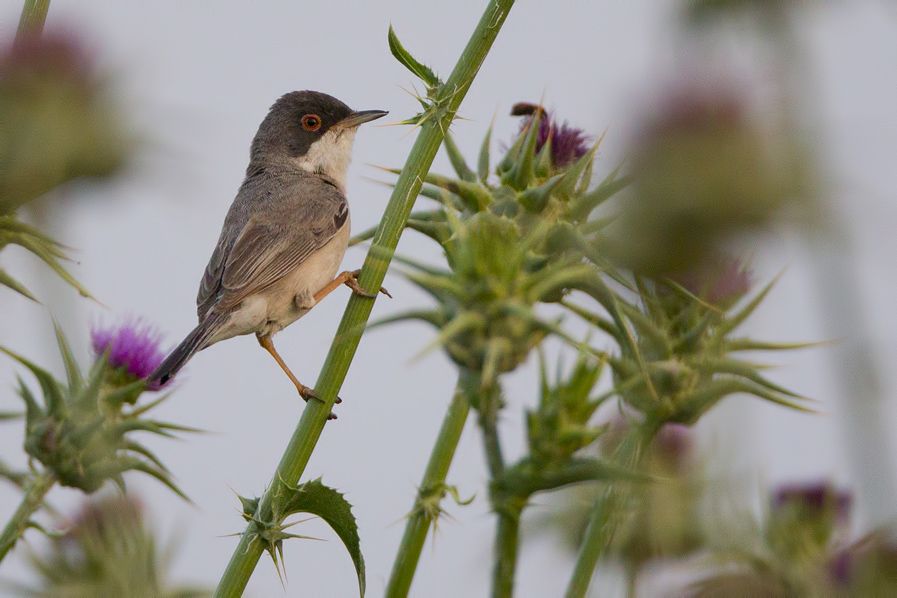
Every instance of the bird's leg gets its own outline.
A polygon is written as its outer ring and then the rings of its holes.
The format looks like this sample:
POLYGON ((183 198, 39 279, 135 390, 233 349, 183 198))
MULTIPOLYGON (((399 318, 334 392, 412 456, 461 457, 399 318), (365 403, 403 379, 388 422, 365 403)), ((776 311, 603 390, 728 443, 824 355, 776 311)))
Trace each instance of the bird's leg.
MULTIPOLYGON (((257 339, 261 347, 265 349, 274 359, 295 386, 302 398, 306 401, 310 399, 321 400, 315 390, 302 384, 291 371, 274 346, 271 335, 257 335, 257 339)), ((327 417, 330 419, 336 419, 336 415, 332 413, 327 417)), ((341 399, 337 396, 336 403, 340 403, 341 399)))
MULTIPOLYGON (((314 297, 315 303, 319 302, 337 288, 344 284, 350 288, 355 294, 369 298, 375 298, 378 293, 370 293, 361 288, 357 279, 361 270, 343 271, 332 281, 312 296, 314 297)), ((384 287, 380 287, 379 292, 384 294, 391 298, 393 297, 384 287)))

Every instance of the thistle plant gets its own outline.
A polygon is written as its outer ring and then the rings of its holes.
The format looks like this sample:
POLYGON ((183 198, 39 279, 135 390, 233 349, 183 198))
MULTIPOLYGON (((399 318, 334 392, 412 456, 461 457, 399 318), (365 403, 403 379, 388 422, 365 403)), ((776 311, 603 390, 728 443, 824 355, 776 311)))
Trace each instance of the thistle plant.
POLYGON ((188 432, 194 429, 149 418, 147 414, 171 395, 165 394, 156 399, 137 404, 147 390, 141 377, 146 367, 161 359, 156 335, 146 326, 128 324, 116 330, 97 330, 93 333, 95 361, 87 373, 82 372, 62 331, 57 327, 56 336, 66 375, 65 381, 57 380, 50 372, 11 350, 0 347, 2 351, 28 370, 37 382, 40 390, 40 396, 20 377, 18 381, 18 393, 24 404, 25 448, 31 463, 30 471, 20 479, 26 496, 0 536, 0 558, 4 557, 29 527, 41 528, 31 517, 44 503, 45 496, 55 484, 77 488, 89 495, 110 481, 124 490, 126 472, 141 472, 156 479, 180 496, 185 497, 162 462, 145 446, 133 438, 139 431, 170 438, 175 432, 188 432))
POLYGON ((171 543, 161 546, 145 521, 144 507, 138 499, 129 495, 111 495, 87 501, 74 516, 60 524, 62 531, 53 535, 46 553, 30 555, 30 564, 38 580, 36 586, 20 588, 18 593, 23 596, 38 597, 94 598, 98 596, 127 596, 135 598, 197 598, 208 595, 208 591, 193 587, 177 586, 168 581, 166 569, 174 556, 175 546, 171 543))

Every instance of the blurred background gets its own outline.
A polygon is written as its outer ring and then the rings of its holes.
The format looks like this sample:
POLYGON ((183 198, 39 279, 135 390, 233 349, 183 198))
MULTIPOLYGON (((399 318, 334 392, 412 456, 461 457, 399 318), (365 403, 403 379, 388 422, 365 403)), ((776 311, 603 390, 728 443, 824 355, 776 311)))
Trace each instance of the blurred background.
MULTIPOLYGON (((823 237, 785 220, 744 243, 757 281, 784 275, 745 330, 751 337, 782 341, 835 340, 831 345, 777 356, 771 379, 818 401, 816 416, 797 413, 756 401, 729 398, 694 429, 712 480, 735 488, 750 505, 762 502, 770 487, 787 482, 831 479, 854 494, 853 530, 858 535, 897 517, 895 456, 889 433, 897 424, 897 337, 895 256, 897 123, 895 79, 897 6, 876 0, 802 2, 792 16, 794 48, 769 48, 744 14, 710 30, 686 24, 681 0, 535 2, 519 0, 462 107, 453 129, 460 149, 472 157, 492 119, 496 144, 509 143, 520 124, 506 115, 516 101, 536 101, 595 136, 606 133, 595 168, 599 176, 619 165, 646 123, 666 105, 666 94, 692 84, 706 90, 721 80, 761 118, 784 102, 815 163, 817 230, 829 228, 824 214, 833 214, 834 232, 823 237), (774 50, 788 52, 786 63, 772 58, 774 50)), ((396 122, 418 111, 409 74, 389 55, 385 34, 391 22, 414 54, 446 76, 482 12, 482 1, 460 0, 451 5, 408 1, 304 3, 119 3, 53 0, 46 29, 75 36, 107 79, 120 114, 137 143, 135 156, 121 173, 100 185, 68 184, 29 206, 23 216, 74 250, 72 272, 99 301, 82 300, 27 253, 13 246, 2 253, 2 265, 43 300, 43 306, 0 288, 2 342, 43 364, 57 363, 50 316, 56 316, 83 358, 88 354, 88 325, 141 316, 158 327, 170 347, 194 326, 197 285, 246 166, 250 139, 274 98, 293 89, 315 89, 335 95, 357 109, 387 109, 396 122)), ((161 418, 210 431, 179 443, 148 441, 195 504, 189 504, 143 478, 130 480, 159 536, 179 546, 171 577, 185 583, 214 586, 243 527, 235 492, 251 496, 262 492, 303 408, 291 385, 250 336, 217 345, 194 359, 177 383, 177 397, 159 409, 161 418)), ((413 496, 456 377, 453 368, 439 351, 412 363, 411 359, 434 335, 428 327, 411 324, 366 333, 344 386, 338 420, 328 424, 306 472, 344 491, 358 517, 371 595, 381 595, 413 496)), ((470 507, 451 506, 434 539, 429 539, 411 592, 418 596, 485 596, 488 584, 493 525, 483 485, 487 479, 479 440, 472 432, 464 435, 448 481, 464 496, 478 495, 470 507)), ((265 557, 251 581, 246 596, 298 595, 321 596, 350 596, 357 590, 351 562, 327 526, 311 520, 297 531, 329 542, 289 542, 285 547, 286 588, 265 557)), ((390 194, 374 165, 401 166, 415 138, 411 127, 371 125, 359 132, 348 186, 354 231, 376 225, 390 194)), ((532 508, 517 574, 518 596, 559 596, 567 581, 573 556, 563 538, 541 532, 551 502, 532 508)), ((302 380, 315 379, 349 295, 340 291, 279 337, 278 350, 302 380)), ((536 370, 528 366, 510 378, 501 428, 510 455, 524 447, 521 405, 535 401, 536 370)), ((396 299, 377 301, 374 317, 426 303, 425 295, 394 274, 385 283, 396 299)), ((23 461, 19 428, 6 424, 0 436, 0 453, 7 462, 23 461)), ((409 231, 398 248, 407 255, 439 261, 435 245, 409 231)), ((3 362, 0 373, 0 411, 16 408, 13 363, 3 362)), ((20 549, 2 565, 2 580, 28 581, 27 550, 20 549)), ((9 0, 0 7, 0 35, 12 40, 22 4, 9 0)), ((12 512, 20 498, 17 489, 0 485, 0 513, 12 512)), ((65 513, 80 501, 74 491, 56 490, 52 502, 65 513)), ((663 595, 661 574, 644 576, 642 594, 663 595)), ((613 575, 593 584, 594 595, 618 595, 613 575)), ((360 267, 364 250, 350 249, 344 267, 360 267)), ((440 153, 432 172, 450 172, 448 160, 440 153)), ((35 534, 27 543, 39 549, 44 541, 35 534)))

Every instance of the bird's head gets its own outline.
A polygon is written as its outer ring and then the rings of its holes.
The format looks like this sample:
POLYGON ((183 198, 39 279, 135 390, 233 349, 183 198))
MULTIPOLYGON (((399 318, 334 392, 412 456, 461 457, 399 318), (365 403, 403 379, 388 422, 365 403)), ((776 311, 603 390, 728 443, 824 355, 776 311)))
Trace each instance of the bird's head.
POLYGON ((324 93, 312 91, 297 91, 286 94, 277 100, 260 126, 251 146, 251 162, 260 167, 267 163, 290 164, 309 172, 329 177, 344 191, 354 138, 358 126, 386 115, 387 111, 377 110, 355 111, 339 100, 324 93))

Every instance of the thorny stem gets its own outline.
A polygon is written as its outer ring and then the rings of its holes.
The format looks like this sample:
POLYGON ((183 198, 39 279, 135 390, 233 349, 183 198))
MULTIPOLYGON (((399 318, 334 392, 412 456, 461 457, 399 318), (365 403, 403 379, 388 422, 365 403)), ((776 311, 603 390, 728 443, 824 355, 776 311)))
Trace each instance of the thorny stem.
POLYGON ((29 526, 33 514, 42 507, 44 498, 56 481, 55 477, 49 473, 39 473, 25 486, 25 493, 19 506, 13 514, 0 535, 0 562, 22 536, 29 526))
MULTIPOLYGON (((491 0, 448 79, 437 91, 437 115, 424 123, 393 190, 387 207, 365 260, 359 282, 364 289, 376 289, 381 286, 393 254, 430 166, 459 107, 499 32, 515 0, 491 0)), ((263 519, 272 513, 273 489, 284 483, 291 486, 298 483, 324 427, 338 392, 345 378, 372 310, 373 300, 352 294, 315 387, 322 400, 308 402, 273 477, 273 481, 260 502, 258 513, 263 519)), ((263 550, 261 543, 253 542, 252 529, 247 528, 233 554, 215 592, 216 597, 236 597, 242 594, 263 550)))
MULTIPOLYGON (((625 506, 628 496, 628 491, 624 483, 609 481, 607 489, 594 505, 572 576, 565 594, 566 598, 583 598, 588 590, 595 569, 599 560, 609 546, 626 512, 625 506)), ((615 452, 614 459, 617 465, 637 471, 645 448, 651 443, 663 422, 647 421, 633 427, 615 452)))
POLYGON ((393 565, 392 571, 385 594, 386 598, 404 598, 408 594, 428 531, 434 520, 432 513, 422 508, 424 501, 433 500, 433 492, 441 496, 449 469, 469 414, 470 402, 464 387, 464 377, 471 374, 462 371, 453 397, 432 450, 428 464, 421 482, 413 510, 407 520, 403 537, 393 565))

